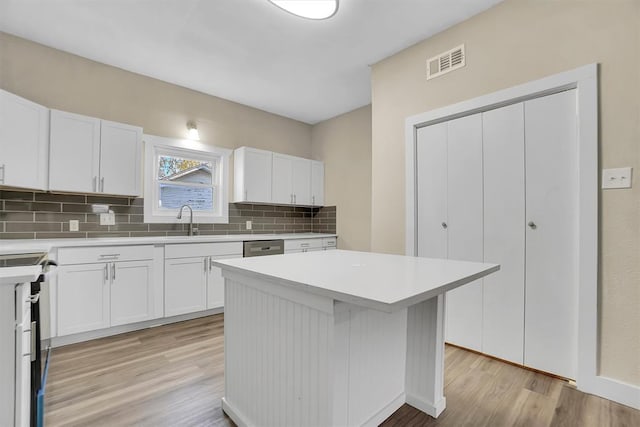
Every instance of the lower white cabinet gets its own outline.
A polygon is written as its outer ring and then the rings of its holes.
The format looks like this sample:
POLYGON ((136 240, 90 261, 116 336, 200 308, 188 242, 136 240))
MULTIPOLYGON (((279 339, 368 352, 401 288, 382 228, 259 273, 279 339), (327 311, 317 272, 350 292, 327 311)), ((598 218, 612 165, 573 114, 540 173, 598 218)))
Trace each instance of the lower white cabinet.
POLYGON ((58 335, 63 336, 158 318, 163 316, 162 307, 158 307, 156 293, 162 290, 154 281, 153 254, 153 246, 132 246, 120 248, 107 247, 103 248, 81 248, 61 249, 59 258, 62 262, 58 269, 57 280, 57 313, 58 335), (130 259, 138 257, 147 259, 130 259))
POLYGON ((167 245, 165 255, 165 316, 171 316, 224 307, 224 280, 218 267, 213 266, 213 260, 242 257, 242 242, 231 242, 227 243, 212 243, 167 245))

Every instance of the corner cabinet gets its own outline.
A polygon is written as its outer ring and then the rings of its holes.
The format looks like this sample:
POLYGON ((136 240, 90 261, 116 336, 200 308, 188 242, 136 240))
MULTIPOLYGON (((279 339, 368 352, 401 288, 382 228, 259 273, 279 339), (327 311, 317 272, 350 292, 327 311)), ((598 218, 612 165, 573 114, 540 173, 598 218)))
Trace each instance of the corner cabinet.
POLYGON ((242 147, 234 150, 234 202, 259 203, 283 205, 314 206, 322 206, 324 202, 324 164, 318 161, 246 147, 242 147))
POLYGON ((47 190, 48 162, 47 158, 49 135, 49 109, 45 107, 0 89, 0 185, 22 188, 43 190, 47 190))
POLYGON ((120 195, 137 196, 141 195, 141 170, 142 128, 51 109, 49 172, 49 189, 53 191, 67 191, 87 193, 100 193, 120 195))
POLYGON ((163 316, 162 308, 158 303, 157 294, 162 292, 162 288, 154 280, 153 245, 137 246, 93 248, 78 248, 60 249, 58 259, 60 265, 57 271, 57 309, 58 335, 63 336, 158 318, 163 316))

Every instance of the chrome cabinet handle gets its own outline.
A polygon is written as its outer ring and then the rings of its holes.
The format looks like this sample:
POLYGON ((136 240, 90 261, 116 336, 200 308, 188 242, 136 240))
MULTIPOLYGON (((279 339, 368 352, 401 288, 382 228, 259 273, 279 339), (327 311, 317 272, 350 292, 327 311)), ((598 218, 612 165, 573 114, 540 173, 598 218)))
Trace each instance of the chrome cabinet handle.
POLYGON ((204 259, 204 271, 206 274, 207 270, 207 266, 208 264, 206 256, 204 259))
POLYGON ((99 191, 104 192, 104 177, 102 177, 101 180, 101 190, 99 191))
POLYGON ((312 196, 312 205, 315 205, 315 196, 312 196))
POLYGON ((298 195, 294 194, 294 204, 296 204, 297 200, 297 196, 298 195))
POLYGON ((106 283, 109 279, 109 275, 108 264, 105 264, 104 271, 104 283, 106 283))
POLYGON ((442 222, 442 223, 441 225, 443 229, 447 229, 448 227, 448 226, 446 222, 442 222))
POLYGON ((528 226, 532 229, 536 229, 537 227, 537 225, 532 221, 531 220, 528 224, 528 226))
POLYGON ((0 183, 3 184, 5 183, 5 177, 6 171, 5 167, 6 168, 5 164, 1 164, 0 167, 1 172, 2 170, 2 177, 0 179, 0 183))
POLYGON ((113 280, 117 279, 116 278, 116 270, 115 263, 111 263, 112 279, 113 280))
POLYGON ((93 179, 92 184, 93 192, 96 192, 97 190, 97 176, 94 176, 93 179))
POLYGON ((209 257, 209 269, 210 271, 213 267, 213 258, 211 257, 209 257))
POLYGON ((245 201, 248 200, 248 190, 245 190, 245 199, 244 197, 245 201))

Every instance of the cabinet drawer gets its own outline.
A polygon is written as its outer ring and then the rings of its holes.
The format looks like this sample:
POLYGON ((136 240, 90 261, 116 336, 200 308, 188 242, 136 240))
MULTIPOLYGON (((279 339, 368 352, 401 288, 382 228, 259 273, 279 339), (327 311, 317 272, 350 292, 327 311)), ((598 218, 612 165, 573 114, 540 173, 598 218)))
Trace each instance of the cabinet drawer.
POLYGON ((243 246, 242 242, 223 242, 219 243, 197 243, 177 244, 165 245, 165 258, 169 259, 176 258, 183 258, 209 256, 222 255, 237 255, 241 256, 243 252, 243 246))
POLYGON ((120 261, 143 260, 153 259, 153 245, 138 245, 136 246, 118 246, 100 247, 78 248, 62 248, 58 250, 58 262, 62 265, 95 263, 100 262, 120 261))
POLYGON ((308 249, 321 248, 322 246, 322 241, 321 237, 316 239, 295 239, 285 240, 285 251, 300 250, 308 249))
POLYGON ((332 237, 330 238, 323 238, 322 241, 322 246, 326 248, 336 248, 337 246, 337 239, 336 237, 332 237))

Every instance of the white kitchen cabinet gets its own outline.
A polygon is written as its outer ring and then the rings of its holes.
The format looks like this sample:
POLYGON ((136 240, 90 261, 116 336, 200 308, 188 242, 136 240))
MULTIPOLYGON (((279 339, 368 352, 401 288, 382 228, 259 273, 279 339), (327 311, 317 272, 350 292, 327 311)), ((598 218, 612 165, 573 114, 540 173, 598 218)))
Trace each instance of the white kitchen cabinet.
POLYGON ((292 157, 292 176, 291 189, 293 196, 295 205, 300 205, 305 206, 312 205, 311 194, 311 179, 312 169, 311 160, 296 157, 292 157))
POLYGON ((242 147, 234 150, 234 202, 272 203, 272 152, 246 147, 242 147))
POLYGON ((0 89, 0 185, 32 189, 46 190, 48 175, 49 113, 47 108, 0 89))
POLYGON ((103 121, 96 118, 55 110, 51 110, 49 165, 49 189, 55 191, 70 191, 88 193, 100 193, 139 196, 141 187, 141 148, 142 128, 113 122, 103 121))
POLYGON ((320 161, 311 160, 311 205, 316 206, 324 206, 324 163, 320 161))
POLYGON ((208 257, 192 257, 190 258, 170 259, 165 261, 165 316, 171 316, 205 310, 207 305, 207 285, 208 267, 209 261, 208 257))
POLYGON ((136 196, 141 194, 141 178, 142 172, 141 167, 142 163, 141 158, 142 128, 125 124, 102 120, 101 125, 100 152, 100 191, 108 194, 129 195, 136 196))
POLYGON ((329 238, 323 238, 322 241, 322 249, 325 250, 332 250, 337 249, 337 238, 335 237, 331 237, 329 238))
POLYGON ((162 291, 162 284, 154 282, 153 265, 153 246, 139 246, 74 248, 65 248, 58 251, 59 265, 57 279, 57 311, 58 335, 63 336, 158 318, 162 316, 162 307, 157 304, 157 294, 162 291))
POLYGON ((278 204, 311 205, 311 160, 286 155, 274 153, 273 158, 272 181, 272 202, 278 204))
POLYGON ((165 315, 169 316, 200 311, 208 309, 224 307, 224 282, 220 274, 220 269, 212 265, 213 260, 242 257, 242 242, 225 242, 223 243, 180 244, 166 246, 165 254, 166 258, 165 263, 165 315))
POLYGON ((111 300, 110 307, 110 326, 116 326, 148 320, 158 317, 154 308, 154 294, 153 259, 143 261, 136 261, 114 262, 110 264, 111 280, 110 296, 111 300))
POLYGON ((100 329, 109 327, 110 306, 109 273, 107 263, 98 263, 94 264, 70 265, 62 265, 57 268, 57 307, 58 335, 60 336, 100 329))

